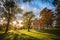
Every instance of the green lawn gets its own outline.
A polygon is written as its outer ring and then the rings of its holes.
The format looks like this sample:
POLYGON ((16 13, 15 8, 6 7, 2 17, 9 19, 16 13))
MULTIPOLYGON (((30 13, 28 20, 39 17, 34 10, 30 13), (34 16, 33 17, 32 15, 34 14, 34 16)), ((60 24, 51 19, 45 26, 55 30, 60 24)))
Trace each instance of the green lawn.
POLYGON ((5 34, 6 33, 0 32, 0 40, 60 40, 60 38, 59 34, 60 30, 58 30, 59 32, 57 34, 57 29, 52 29, 54 30, 50 29, 44 30, 43 31, 39 31, 33 30, 31 29, 29 33, 26 29, 22 30, 14 30, 16 31, 12 30, 5 34))

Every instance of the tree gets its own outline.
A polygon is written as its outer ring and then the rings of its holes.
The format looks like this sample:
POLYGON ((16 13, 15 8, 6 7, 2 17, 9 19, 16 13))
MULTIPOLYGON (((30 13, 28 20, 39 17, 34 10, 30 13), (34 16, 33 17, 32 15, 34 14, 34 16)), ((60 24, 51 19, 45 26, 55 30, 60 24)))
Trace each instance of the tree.
POLYGON ((34 12, 27 12, 24 14, 23 15, 24 20, 27 20, 28 22, 28 31, 30 31, 31 20, 36 16, 32 13, 34 12))
POLYGON ((60 28, 60 0, 54 0, 53 4, 55 5, 53 6, 57 6, 56 11, 55 9, 56 13, 55 20, 56 22, 55 27, 56 27, 60 28))
POLYGON ((53 18, 52 20, 53 16, 53 12, 50 10, 46 8, 45 8, 40 12, 40 16, 41 18, 40 19, 41 25, 49 27, 48 26, 50 25, 51 28, 52 24, 53 18))
POLYGON ((5 32, 6 34, 8 32, 8 28, 10 24, 11 19, 15 17, 16 19, 15 15, 17 12, 21 12, 21 9, 17 8, 16 1, 17 0, 4 0, 6 1, 3 0, 2 1, 4 4, 3 5, 5 9, 4 14, 3 12, 2 17, 5 17, 7 21, 7 24, 5 32))
MULTIPOLYGON (((7 25, 5 33, 7 33, 10 22, 12 18, 15 18, 15 13, 20 12, 22 12, 22 10, 18 8, 17 10, 17 5, 16 4, 18 0, 1 0, 1 2, 2 2, 5 9, 3 16, 4 17, 7 19, 7 25)), ((25 0, 25 2, 30 2, 32 0, 25 0)), ((23 1, 24 3, 24 0, 23 1)))

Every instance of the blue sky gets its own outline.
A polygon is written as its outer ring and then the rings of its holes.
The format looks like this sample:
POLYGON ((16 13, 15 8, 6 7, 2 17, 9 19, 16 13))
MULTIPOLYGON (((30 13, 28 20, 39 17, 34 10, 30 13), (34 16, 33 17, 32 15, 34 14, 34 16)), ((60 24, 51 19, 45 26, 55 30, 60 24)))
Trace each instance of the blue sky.
POLYGON ((24 3, 23 4, 22 0, 19 0, 18 6, 22 8, 23 9, 23 13, 25 13, 27 11, 33 11, 33 13, 37 16, 35 17, 39 18, 39 15, 40 11, 46 7, 49 9, 54 10, 55 8, 56 7, 52 4, 54 0, 47 0, 49 1, 45 0, 37 0, 31 1, 29 4, 28 2, 24 3))

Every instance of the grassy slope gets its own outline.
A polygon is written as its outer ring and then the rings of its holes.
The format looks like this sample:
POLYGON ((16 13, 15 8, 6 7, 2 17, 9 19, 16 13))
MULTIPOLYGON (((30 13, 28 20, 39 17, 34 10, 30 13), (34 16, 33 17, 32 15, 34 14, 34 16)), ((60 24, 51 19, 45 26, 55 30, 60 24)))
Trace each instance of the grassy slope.
POLYGON ((49 30, 47 29, 48 30, 38 31, 30 29, 32 30, 29 32, 26 30, 18 30, 14 31, 12 30, 7 33, 8 34, 2 34, 4 33, 0 32, 0 40, 60 40, 60 36, 55 34, 53 33, 55 32, 51 32, 56 30, 57 29, 52 29, 54 30, 50 29, 49 30), (50 32, 49 33, 49 31, 50 31, 50 32))

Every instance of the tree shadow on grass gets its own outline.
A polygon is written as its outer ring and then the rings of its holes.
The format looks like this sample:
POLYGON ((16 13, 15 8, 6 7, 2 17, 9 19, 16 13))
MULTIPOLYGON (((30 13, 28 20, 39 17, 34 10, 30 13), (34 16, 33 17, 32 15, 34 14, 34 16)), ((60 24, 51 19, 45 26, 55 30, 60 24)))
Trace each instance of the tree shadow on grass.
POLYGON ((16 34, 15 33, 14 38, 13 40, 40 40, 40 39, 30 36, 25 34, 21 34, 21 35, 16 34))
POLYGON ((0 40, 3 40, 7 35, 8 37, 8 33, 2 33, 4 34, 0 34, 0 40))
POLYGON ((0 40, 10 40, 9 36, 11 36, 13 34, 9 32, 7 33, 0 34, 0 40))
POLYGON ((60 40, 60 29, 56 30, 51 30, 47 29, 45 30, 41 30, 37 32, 47 33, 50 34, 55 35, 55 38, 51 38, 55 40, 60 40))
POLYGON ((24 34, 20 34, 20 35, 15 33, 11 34, 13 33, 2 33, 4 34, 0 34, 0 40, 40 40, 40 39, 34 37, 24 34), (11 35, 12 35, 12 36, 11 37, 11 35), (14 39, 12 39, 12 38, 13 38, 14 39))
POLYGON ((55 40, 60 40, 60 39, 56 38, 51 38, 55 40))
POLYGON ((4 40, 2 39, 8 34, 4 33, 2 34, 0 34, 0 40, 4 40))
POLYGON ((41 32, 53 34, 59 36, 60 36, 60 29, 56 30, 51 30, 48 29, 44 30, 38 31, 41 32))
MULTIPOLYGON (((0 40, 42 40, 44 39, 34 37, 26 34, 20 33, 22 34, 12 33, 2 33, 4 34, 0 34, 0 40)), ((39 34, 39 32, 52 34, 55 34, 50 32, 53 30, 42 30, 44 31, 40 31, 35 34, 39 34)), ((50 38, 54 40, 59 40, 60 40, 60 39, 58 39, 58 37, 54 38, 50 38)), ((32 31, 32 33, 33 33, 33 32, 32 31)))

